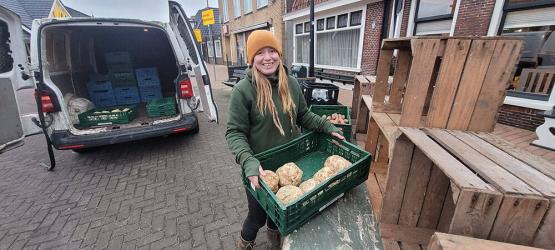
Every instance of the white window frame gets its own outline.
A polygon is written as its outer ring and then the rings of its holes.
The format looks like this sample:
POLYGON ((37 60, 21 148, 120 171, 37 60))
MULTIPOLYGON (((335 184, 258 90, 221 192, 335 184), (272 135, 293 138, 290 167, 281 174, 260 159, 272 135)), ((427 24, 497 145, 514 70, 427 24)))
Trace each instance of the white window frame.
POLYGON ((222 58, 221 47, 221 41, 219 40, 215 40, 214 42, 215 46, 215 50, 216 58, 222 58))
POLYGON ((269 2, 268 4, 268 0, 257 0, 257 9, 264 8, 262 7, 268 6, 269 2))
POLYGON ((237 18, 241 16, 241 0, 233 0, 234 2, 234 17, 237 18))
POLYGON ((222 13, 223 11, 222 15, 223 21, 224 23, 229 21, 228 8, 228 0, 222 0, 222 13))
MULTIPOLYGON (((356 68, 327 65, 317 64, 316 57, 318 53, 314 53, 314 57, 315 67, 326 69, 354 72, 361 72, 362 70, 361 66, 362 60, 363 45, 365 33, 366 19, 366 6, 358 6, 350 8, 343 9, 332 13, 328 13, 324 15, 319 15, 315 16, 314 34, 315 46, 317 48, 318 39, 317 38, 317 34, 322 33, 326 33, 347 30, 360 29, 359 44, 356 68), (316 20, 321 19, 327 20, 328 17, 332 17, 335 16, 335 28, 327 31, 327 21, 325 21, 325 29, 321 31, 317 31, 316 20), (361 24, 356 26, 350 26, 351 12, 362 11, 361 24), (348 27, 338 28, 337 29, 338 17, 340 15, 344 14, 347 13, 348 27)), ((304 31, 304 23, 309 21, 308 17, 294 21, 293 28, 293 33, 294 37, 293 42, 293 65, 299 65, 308 66, 308 64, 306 63, 297 62, 297 37, 307 35, 304 31), (303 33, 299 34, 296 34, 296 24, 303 24, 303 33)))
POLYGON ((252 12, 253 10, 252 1, 254 0, 244 0, 243 4, 244 8, 244 13, 247 14, 252 12))

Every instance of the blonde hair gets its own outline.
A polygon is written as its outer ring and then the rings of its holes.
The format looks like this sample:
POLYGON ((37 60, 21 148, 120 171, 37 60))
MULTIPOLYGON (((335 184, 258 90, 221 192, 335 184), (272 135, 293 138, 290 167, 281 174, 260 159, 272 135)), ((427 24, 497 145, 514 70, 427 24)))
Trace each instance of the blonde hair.
MULTIPOLYGON (((253 74, 252 83, 255 87, 257 92, 257 108, 261 115, 264 116, 267 110, 272 116, 275 127, 277 128, 282 136, 286 134, 285 133, 282 126, 274 103, 272 99, 272 87, 267 77, 258 71, 256 67, 252 65, 252 72, 253 74)), ((295 114, 295 105, 291 97, 288 84, 288 77, 282 62, 281 58, 278 68, 279 81, 278 79, 278 91, 281 98, 283 109, 289 116, 291 124, 294 127, 293 118, 295 114)))

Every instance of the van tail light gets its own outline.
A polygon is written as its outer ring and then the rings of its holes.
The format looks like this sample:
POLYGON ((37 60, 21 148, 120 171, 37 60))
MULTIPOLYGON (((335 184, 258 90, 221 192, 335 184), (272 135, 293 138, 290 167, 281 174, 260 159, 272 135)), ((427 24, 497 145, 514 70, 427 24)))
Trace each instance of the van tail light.
POLYGON ((185 99, 190 98, 193 96, 192 85, 190 79, 183 79, 179 81, 180 98, 185 99))
MULTIPOLYGON (((57 104, 56 100, 57 101, 48 91, 42 91, 41 95, 40 96, 41 104, 42 108, 42 112, 47 113, 52 113, 54 112, 59 111, 59 105, 55 105, 57 104)), ((35 96, 37 95, 38 91, 35 91, 35 96)))

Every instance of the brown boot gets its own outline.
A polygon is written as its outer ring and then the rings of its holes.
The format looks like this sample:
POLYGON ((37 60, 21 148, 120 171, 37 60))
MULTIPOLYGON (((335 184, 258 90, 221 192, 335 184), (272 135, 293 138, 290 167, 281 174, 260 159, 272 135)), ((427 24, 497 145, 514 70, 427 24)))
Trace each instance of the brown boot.
POLYGON ((270 243, 270 249, 281 249, 281 236, 278 230, 274 229, 267 228, 267 237, 270 243))
POLYGON ((254 241, 248 241, 244 240, 240 235, 240 239, 237 243, 237 245, 236 249, 239 250, 253 250, 255 243, 254 241))

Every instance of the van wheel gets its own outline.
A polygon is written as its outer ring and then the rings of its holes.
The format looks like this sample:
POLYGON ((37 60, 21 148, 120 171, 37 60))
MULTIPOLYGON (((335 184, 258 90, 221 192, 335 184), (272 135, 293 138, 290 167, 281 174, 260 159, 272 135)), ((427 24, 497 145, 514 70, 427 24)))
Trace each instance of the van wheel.
POLYGON ((189 134, 198 134, 199 130, 199 125, 197 125, 194 129, 189 132, 189 134))

